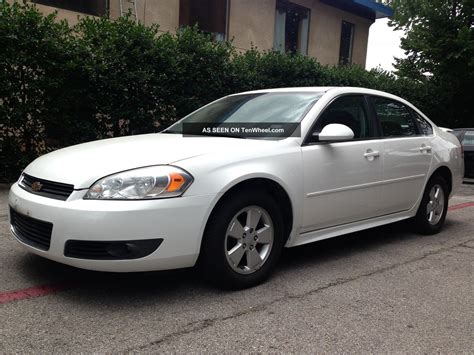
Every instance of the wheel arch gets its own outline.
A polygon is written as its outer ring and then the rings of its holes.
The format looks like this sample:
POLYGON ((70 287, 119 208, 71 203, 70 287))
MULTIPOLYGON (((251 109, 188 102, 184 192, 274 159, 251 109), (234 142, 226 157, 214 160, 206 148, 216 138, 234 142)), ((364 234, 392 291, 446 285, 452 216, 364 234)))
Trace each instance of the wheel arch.
POLYGON ((228 197, 234 194, 237 194, 247 189, 258 188, 266 190, 269 193, 277 200, 284 219, 284 234, 286 239, 285 243, 289 237, 294 225, 294 206, 290 195, 281 183, 272 178, 259 176, 259 177, 254 176, 252 177, 248 177, 232 183, 225 187, 223 191, 212 208, 206 220, 201 241, 200 249, 201 249, 205 236, 205 232, 207 228, 209 221, 214 213, 228 197))
POLYGON ((448 167, 444 165, 437 167, 432 173, 428 181, 431 179, 435 176, 439 176, 443 177, 446 181, 448 185, 449 191, 448 195, 450 195, 453 187, 453 175, 449 167, 448 167))

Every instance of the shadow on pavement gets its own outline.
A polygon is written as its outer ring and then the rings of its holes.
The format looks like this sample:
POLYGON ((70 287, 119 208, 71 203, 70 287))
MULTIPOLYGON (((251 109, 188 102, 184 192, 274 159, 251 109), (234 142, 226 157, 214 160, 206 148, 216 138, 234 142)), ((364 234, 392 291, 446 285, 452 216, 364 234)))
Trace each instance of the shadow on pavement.
MULTIPOLYGON (((62 298, 67 298, 74 302, 89 302, 99 305, 108 302, 118 305, 129 305, 132 300, 139 302, 152 298, 154 302, 162 300, 196 294, 202 297, 209 295, 215 295, 228 292, 218 290, 207 284, 197 269, 189 269, 154 272, 128 273, 108 273, 83 270, 61 264, 30 254, 19 255, 19 270, 27 279, 38 280, 44 285, 61 282, 71 283, 74 293, 60 293, 62 298)), ((360 254, 383 245, 402 242, 407 239, 428 238, 433 236, 423 236, 412 233, 408 222, 400 222, 391 225, 375 228, 330 239, 307 245, 283 250, 276 274, 284 273, 303 266, 318 268, 318 264, 331 260, 348 257, 355 254, 360 254)), ((458 223, 447 220, 444 228, 445 232, 458 223)))

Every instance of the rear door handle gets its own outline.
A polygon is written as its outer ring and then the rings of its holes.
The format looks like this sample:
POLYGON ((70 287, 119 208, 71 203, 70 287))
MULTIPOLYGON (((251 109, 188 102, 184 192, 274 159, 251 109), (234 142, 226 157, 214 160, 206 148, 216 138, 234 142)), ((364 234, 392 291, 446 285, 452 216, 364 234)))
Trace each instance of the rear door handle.
POLYGON ((372 151, 370 148, 369 151, 368 149, 364 155, 365 159, 366 158, 370 161, 375 160, 373 159, 380 156, 380 151, 372 151))
POLYGON ((432 151, 432 147, 427 145, 423 145, 419 148, 420 152, 427 152, 427 153, 432 151))

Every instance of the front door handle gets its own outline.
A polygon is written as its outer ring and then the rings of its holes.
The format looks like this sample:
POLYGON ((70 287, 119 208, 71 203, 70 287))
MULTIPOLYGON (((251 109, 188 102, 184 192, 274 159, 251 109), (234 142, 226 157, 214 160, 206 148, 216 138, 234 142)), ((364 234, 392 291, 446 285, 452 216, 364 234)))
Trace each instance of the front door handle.
POLYGON ((432 148, 433 147, 424 144, 419 148, 420 152, 427 152, 427 153, 431 152, 432 148))
POLYGON ((365 158, 370 161, 374 160, 375 158, 380 156, 380 152, 378 151, 374 151, 370 149, 368 149, 364 155, 365 158))

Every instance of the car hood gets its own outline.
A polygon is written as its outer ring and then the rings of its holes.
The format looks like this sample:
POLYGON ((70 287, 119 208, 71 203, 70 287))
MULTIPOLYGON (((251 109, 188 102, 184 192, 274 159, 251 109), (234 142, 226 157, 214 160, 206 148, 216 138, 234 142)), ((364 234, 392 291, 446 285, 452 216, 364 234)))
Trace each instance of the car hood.
POLYGON ((31 163, 24 171, 25 173, 42 179, 74 185, 75 189, 89 188, 93 183, 102 177, 126 170, 147 166, 163 164, 172 164, 182 160, 216 152, 252 149, 254 152, 260 146, 266 146, 277 143, 273 141, 243 139, 220 137, 207 137, 203 136, 187 137, 177 134, 148 134, 108 139, 81 144, 58 150, 42 156, 31 163))

